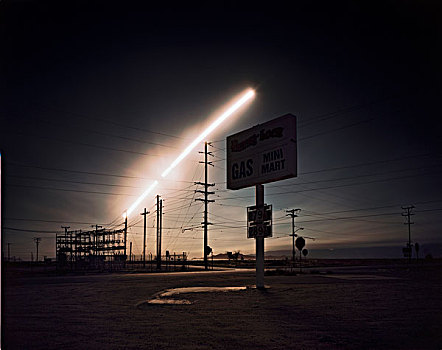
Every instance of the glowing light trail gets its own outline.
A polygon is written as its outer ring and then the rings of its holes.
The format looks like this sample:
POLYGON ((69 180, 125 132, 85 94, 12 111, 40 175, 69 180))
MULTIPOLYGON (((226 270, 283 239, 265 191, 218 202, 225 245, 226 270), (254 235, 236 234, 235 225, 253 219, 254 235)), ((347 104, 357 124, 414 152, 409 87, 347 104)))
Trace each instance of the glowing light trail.
MULTIPOLYGON (((161 175, 163 178, 169 174, 171 170, 177 166, 193 149, 217 127, 225 120, 235 112, 243 105, 255 95, 254 90, 248 89, 241 97, 220 116, 205 130, 175 159, 172 163, 161 175)), ((158 185, 158 181, 156 179, 143 193, 123 214, 123 218, 125 218, 131 214, 145 197, 158 185)))
POLYGON ((158 181, 156 179, 143 193, 131 206, 124 214, 123 212, 123 218, 130 215, 131 213, 150 192, 158 185, 158 181))
POLYGON ((161 175, 163 177, 167 176, 173 168, 175 168, 194 148, 218 126, 226 119, 230 116, 237 110, 246 102, 254 96, 255 92, 250 88, 242 97, 229 108, 219 117, 204 131, 175 159, 172 163, 161 175))

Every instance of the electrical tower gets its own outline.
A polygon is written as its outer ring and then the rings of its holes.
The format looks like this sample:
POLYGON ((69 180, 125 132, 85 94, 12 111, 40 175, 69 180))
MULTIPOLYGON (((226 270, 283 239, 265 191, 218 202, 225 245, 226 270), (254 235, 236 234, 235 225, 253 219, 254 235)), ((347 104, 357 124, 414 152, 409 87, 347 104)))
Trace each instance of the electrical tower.
POLYGON ((65 236, 67 239, 67 230, 71 227, 69 226, 62 226, 60 227, 65 229, 65 236))
POLYGON ((415 208, 413 205, 405 207, 404 206, 400 207, 407 212, 402 213, 402 216, 407 217, 407 222, 403 224, 408 225, 408 239, 407 250, 408 254, 409 262, 411 262, 412 249, 411 240, 411 225, 415 223, 413 222, 411 222, 411 216, 414 215, 411 211, 415 208))
MULTIPOLYGON (((208 220, 208 202, 214 202, 214 200, 209 200, 207 195, 214 194, 214 192, 209 192, 208 188, 213 186, 216 184, 208 184, 208 165, 213 166, 212 162, 208 162, 208 155, 214 156, 211 152, 208 152, 208 145, 211 145, 211 143, 205 142, 205 148, 204 152, 205 158, 204 162, 198 162, 200 163, 204 163, 205 167, 205 182, 203 183, 199 182, 195 182, 195 184, 202 185, 204 186, 204 191, 198 190, 194 192, 204 193, 204 199, 194 199, 197 201, 203 201, 205 206, 204 213, 204 222, 201 223, 204 229, 204 239, 203 250, 204 262, 205 270, 208 270, 208 261, 207 257, 210 253, 208 245, 208 225, 212 225, 208 220)), ((203 153, 202 151, 198 153, 203 153)))
POLYGON ((38 247, 40 243, 41 239, 40 237, 34 237, 33 239, 36 244, 36 262, 38 262, 38 247))
POLYGON ((98 251, 98 229, 103 227, 100 225, 91 225, 92 229, 93 228, 95 227, 94 244, 94 251, 95 259, 97 259, 98 251))

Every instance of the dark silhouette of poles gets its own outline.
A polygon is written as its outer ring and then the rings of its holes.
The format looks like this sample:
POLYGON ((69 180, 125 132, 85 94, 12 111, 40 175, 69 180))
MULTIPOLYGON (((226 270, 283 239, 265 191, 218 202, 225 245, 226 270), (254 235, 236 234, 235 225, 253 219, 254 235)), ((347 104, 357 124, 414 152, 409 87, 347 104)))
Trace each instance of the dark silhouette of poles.
MULTIPOLYGON (((287 213, 286 216, 290 216, 292 219, 292 234, 289 236, 292 236, 292 257, 293 267, 295 264, 295 238, 297 235, 296 236, 295 225, 294 220, 297 215, 301 209, 297 208, 298 209, 294 209, 286 210, 287 213)), ((299 228, 302 229, 304 228, 299 228)))
POLYGON ((13 243, 7 243, 8 249, 8 255, 7 260, 9 263, 10 259, 10 245, 13 243))
POLYGON ((204 222, 202 222, 204 229, 203 253, 205 270, 208 270, 208 256, 210 253, 208 247, 208 227, 211 223, 208 220, 208 202, 214 202, 214 200, 209 200, 207 195, 214 194, 214 192, 208 192, 208 188, 216 184, 208 184, 208 165, 213 166, 212 162, 208 162, 208 155, 214 155, 210 152, 208 152, 208 146, 211 143, 205 142, 205 148, 204 155, 205 153, 205 158, 204 162, 198 162, 205 164, 205 183, 197 182, 194 183, 197 184, 204 185, 204 191, 197 190, 194 192, 199 192, 204 194, 204 199, 196 199, 196 201, 203 201, 205 206, 204 213, 204 222))
POLYGON ((408 250, 409 254, 408 259, 409 257, 409 262, 411 262, 412 249, 411 246, 411 225, 414 224, 411 220, 410 221, 412 215, 414 215, 415 214, 411 213, 412 209, 415 208, 413 205, 406 207, 402 207, 403 210, 406 210, 406 212, 401 214, 403 215, 401 216, 406 216, 407 218, 407 222, 403 224, 408 225, 408 250))
POLYGON ((419 251, 420 247, 419 243, 416 242, 414 246, 415 246, 416 256, 416 260, 418 263, 419 257, 419 251))
POLYGON ((33 239, 36 244, 36 262, 38 262, 38 247, 40 243, 41 239, 40 237, 34 237, 33 239))
POLYGON ((124 267, 126 267, 127 253, 127 219, 127 211, 125 215, 124 228, 124 267))
POLYGON ((161 251, 162 221, 162 200, 160 200, 160 196, 158 194, 157 196, 157 269, 160 270, 161 268, 161 251))
POLYGON ((146 260, 145 260, 146 242, 146 223, 147 214, 149 214, 145 207, 143 213, 141 213, 139 214, 144 216, 144 230, 143 247, 143 268, 145 268, 146 260))
MULTIPOLYGON (((265 289, 264 280, 264 270, 265 264, 264 249, 264 237, 257 235, 255 239, 256 248, 256 289, 265 289)), ((256 208, 262 208, 264 205, 264 186, 261 184, 256 184, 255 187, 255 194, 256 208)))

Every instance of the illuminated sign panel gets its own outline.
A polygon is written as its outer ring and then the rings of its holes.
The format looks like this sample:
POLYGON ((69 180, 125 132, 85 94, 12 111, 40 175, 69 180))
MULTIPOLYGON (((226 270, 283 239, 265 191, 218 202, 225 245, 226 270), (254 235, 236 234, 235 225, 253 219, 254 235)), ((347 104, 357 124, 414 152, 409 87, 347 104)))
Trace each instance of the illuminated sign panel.
POLYGON ((296 117, 290 114, 288 114, 227 137, 227 188, 235 190, 259 184, 267 183, 297 176, 297 158, 296 117))

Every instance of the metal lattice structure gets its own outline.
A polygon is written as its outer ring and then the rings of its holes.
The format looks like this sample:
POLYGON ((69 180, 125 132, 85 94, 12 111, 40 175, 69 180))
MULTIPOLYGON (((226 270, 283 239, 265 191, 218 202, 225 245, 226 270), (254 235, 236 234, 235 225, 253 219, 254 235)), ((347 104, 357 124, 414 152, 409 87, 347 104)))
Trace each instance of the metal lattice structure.
POLYGON ((57 270, 89 270, 93 269, 108 270, 117 270, 124 267, 126 260, 124 240, 124 229, 116 230, 97 229, 90 231, 75 230, 56 235, 56 246, 57 270))

